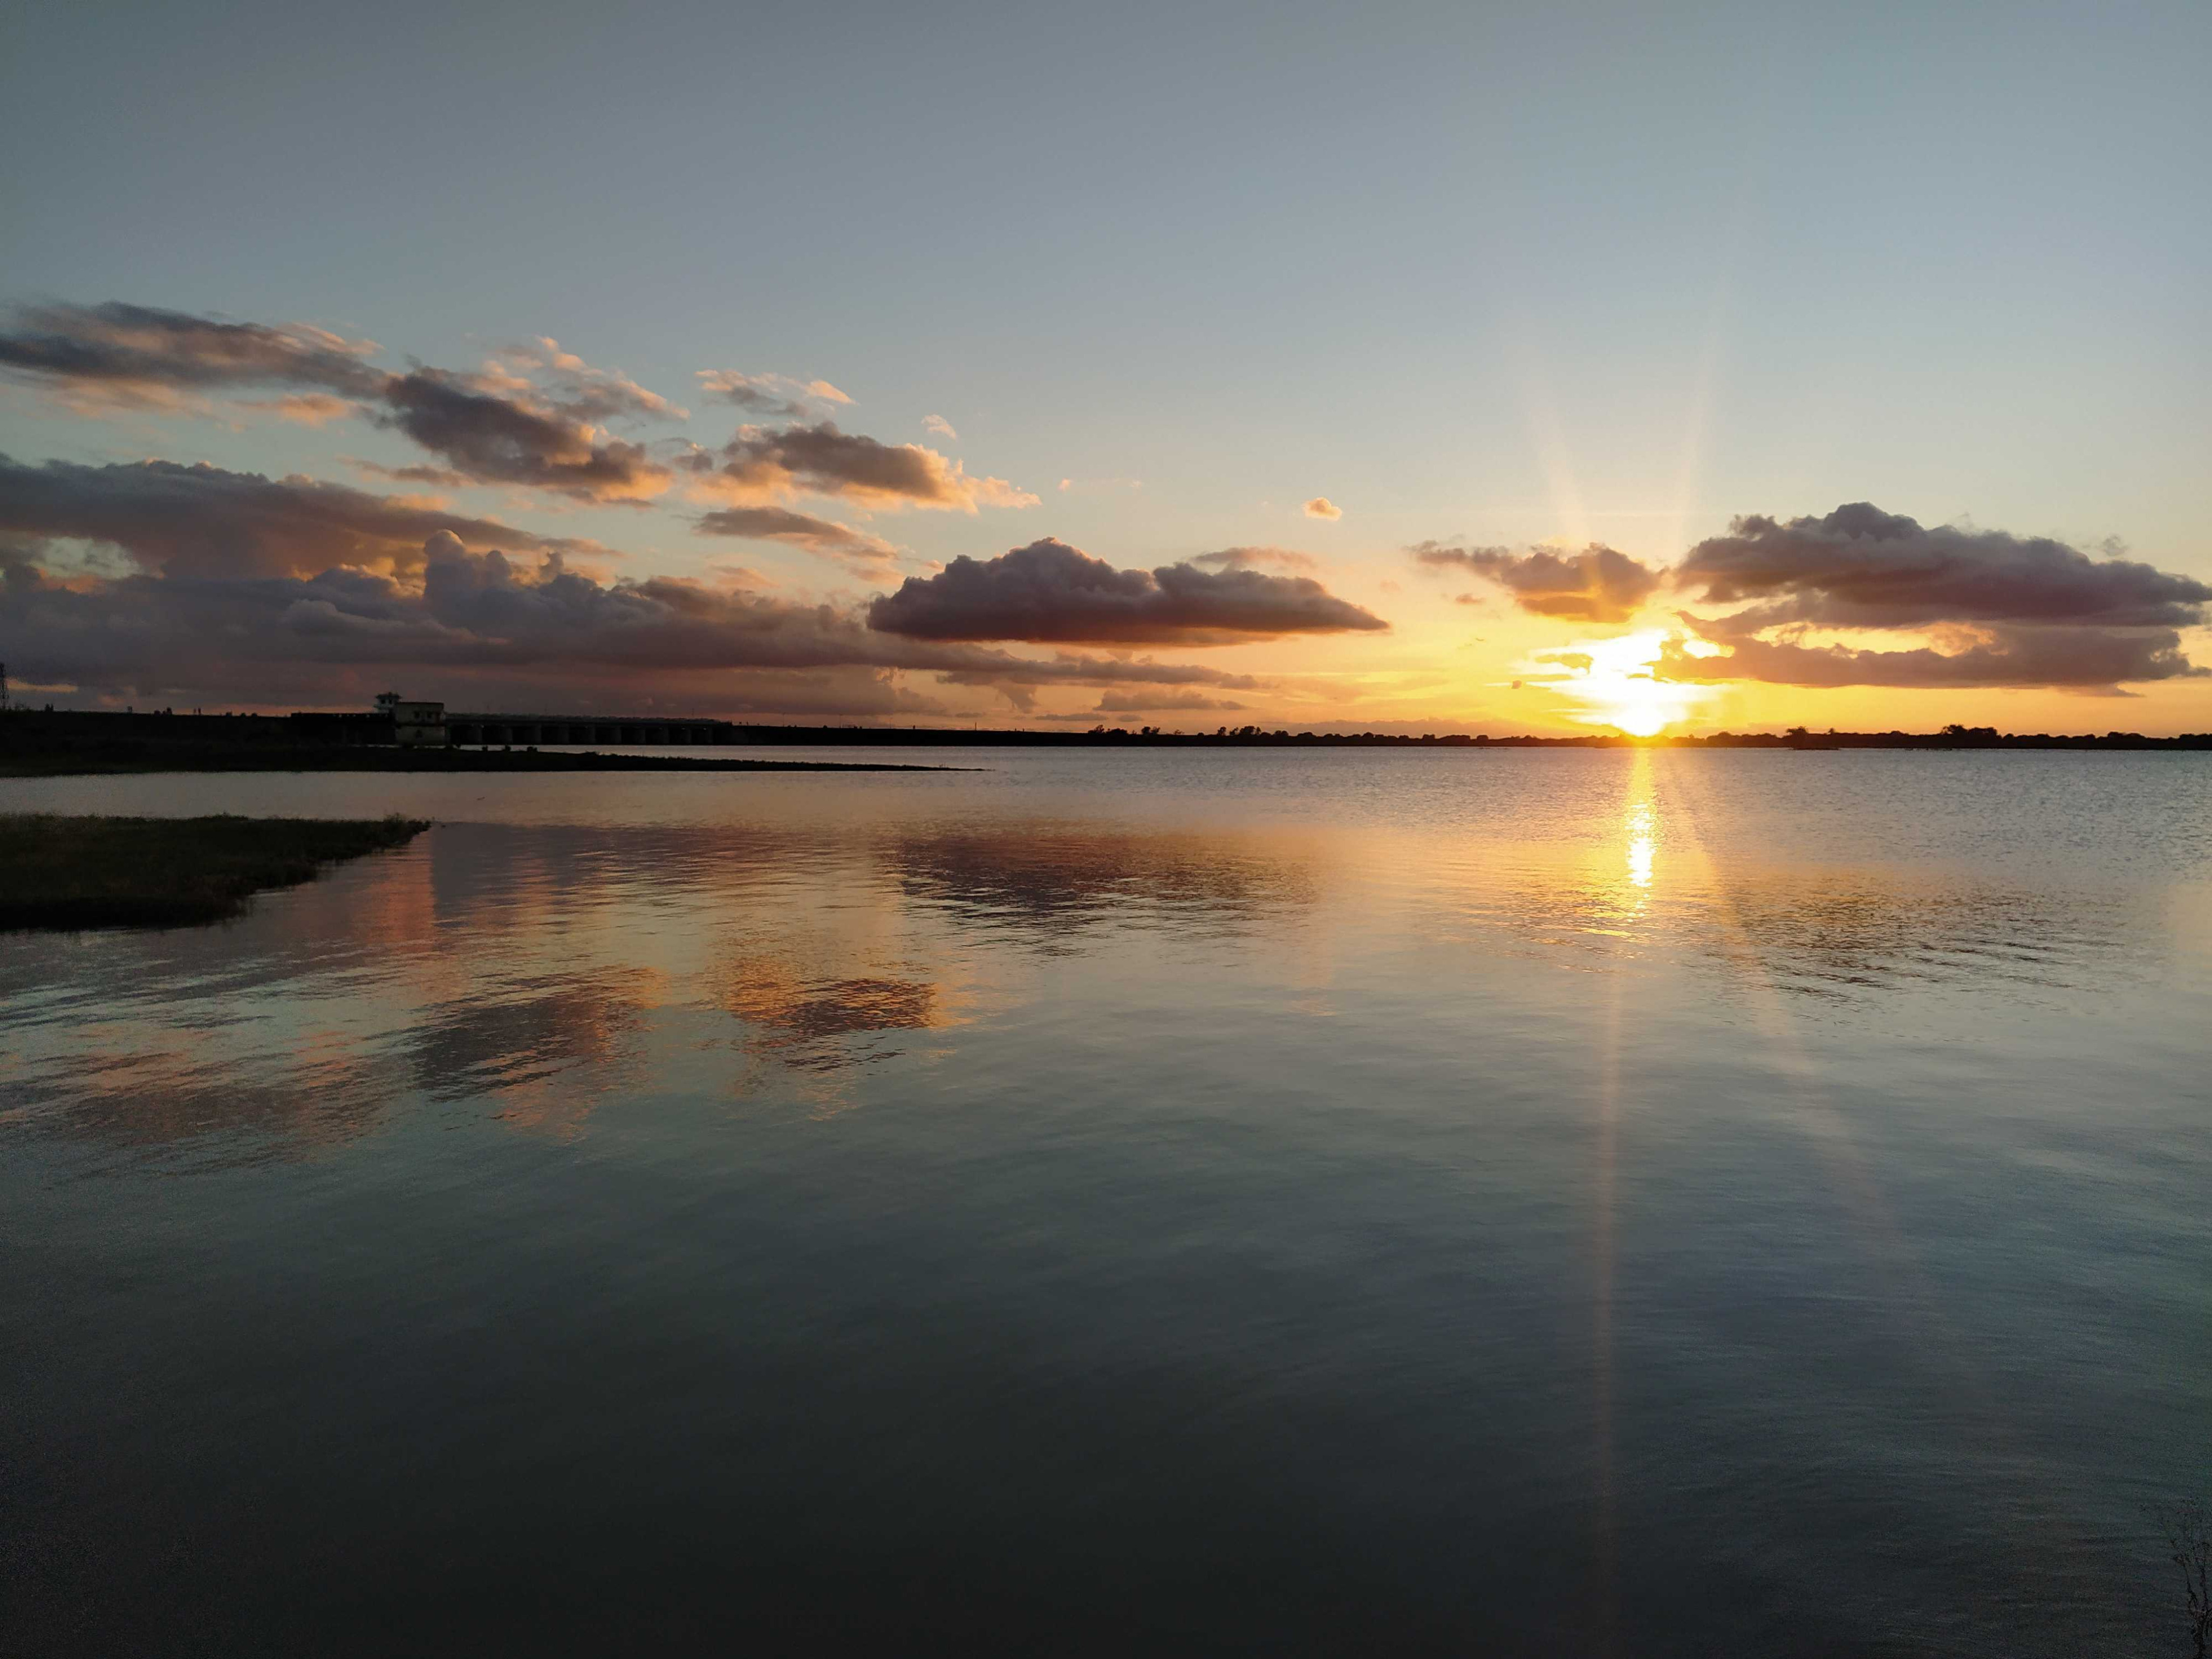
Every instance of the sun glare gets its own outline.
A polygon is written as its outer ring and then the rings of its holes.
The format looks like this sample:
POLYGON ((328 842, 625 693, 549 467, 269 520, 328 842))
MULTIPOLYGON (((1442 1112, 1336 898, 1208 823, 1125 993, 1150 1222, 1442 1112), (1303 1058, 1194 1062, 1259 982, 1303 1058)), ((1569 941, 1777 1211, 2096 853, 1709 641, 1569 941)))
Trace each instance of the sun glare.
POLYGON ((1539 660, 1552 669, 1566 671, 1548 680, 1551 688, 1581 706, 1574 718, 1583 723, 1612 726, 1632 736, 1652 737, 1687 717, 1713 695, 1711 688, 1656 678, 1654 672, 1667 636, 1662 630, 1652 629, 1542 653, 1539 660))

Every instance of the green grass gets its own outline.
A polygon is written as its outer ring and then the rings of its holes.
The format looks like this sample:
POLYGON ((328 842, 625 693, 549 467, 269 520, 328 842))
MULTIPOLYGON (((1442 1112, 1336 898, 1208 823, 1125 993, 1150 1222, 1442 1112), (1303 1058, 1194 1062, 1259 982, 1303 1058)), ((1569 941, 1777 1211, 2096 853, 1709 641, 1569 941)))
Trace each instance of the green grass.
POLYGON ((329 864, 403 845, 430 825, 394 816, 381 820, 340 821, 222 816, 185 819, 0 814, 0 930, 192 926, 225 920, 242 913, 254 893, 307 883, 329 864))

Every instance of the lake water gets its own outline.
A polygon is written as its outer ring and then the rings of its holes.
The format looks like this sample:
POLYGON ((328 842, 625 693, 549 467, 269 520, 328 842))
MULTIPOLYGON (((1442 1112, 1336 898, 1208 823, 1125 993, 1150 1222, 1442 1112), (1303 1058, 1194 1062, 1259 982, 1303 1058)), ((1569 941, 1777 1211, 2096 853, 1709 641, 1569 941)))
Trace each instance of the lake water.
POLYGON ((986 768, 939 775, 130 777, 0 783, 0 810, 431 817, 431 833, 201 931, 0 939, 0 1300, 9 1626, 23 1651, 1291 1650, 1562 1654, 2183 1654, 2179 1598, 2146 1505, 2212 1491, 2212 763, 2199 754, 975 750, 888 756, 986 768))

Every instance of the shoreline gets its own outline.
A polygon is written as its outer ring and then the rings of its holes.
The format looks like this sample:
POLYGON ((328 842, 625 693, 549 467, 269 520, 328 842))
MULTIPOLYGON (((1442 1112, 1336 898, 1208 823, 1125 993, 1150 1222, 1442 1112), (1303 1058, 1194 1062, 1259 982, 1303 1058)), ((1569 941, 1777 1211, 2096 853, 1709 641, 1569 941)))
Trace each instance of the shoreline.
POLYGON ((393 816, 376 820, 328 820, 227 815, 170 819, 91 815, 0 814, 0 933, 194 927, 230 921, 244 914, 258 894, 306 884, 335 865, 404 846, 433 826, 430 822, 393 816))

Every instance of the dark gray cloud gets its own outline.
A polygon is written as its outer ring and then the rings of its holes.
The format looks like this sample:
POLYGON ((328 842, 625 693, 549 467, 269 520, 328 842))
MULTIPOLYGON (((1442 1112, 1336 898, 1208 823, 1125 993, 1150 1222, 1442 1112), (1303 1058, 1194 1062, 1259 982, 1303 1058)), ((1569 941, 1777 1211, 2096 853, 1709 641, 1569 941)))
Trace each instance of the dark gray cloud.
MULTIPOLYGON (((905 641, 869 630, 851 611, 664 578, 605 582, 569 568, 557 549, 531 562, 467 549, 451 528, 431 532, 410 562, 420 583, 362 568, 326 568, 310 574, 250 571, 250 562, 218 574, 185 563, 119 577, 59 580, 33 548, 0 551, 0 652, 20 680, 152 701, 344 699, 371 680, 407 670, 413 682, 454 702, 463 686, 499 686, 503 696, 574 700, 580 687, 603 696, 680 698, 695 709, 833 713, 829 698, 848 698, 847 712, 890 712, 896 672, 933 673, 949 684, 994 687, 1022 704, 1041 686, 1251 685, 1250 679, 1193 666, 1067 655, 1035 661, 978 646, 905 641)), ((895 706, 918 712, 926 705, 910 696, 895 706)))
POLYGON ((1863 502, 1842 506, 1823 517, 1785 520, 1755 515, 1734 520, 1729 534, 1699 543, 1678 568, 1675 582, 1708 605, 1755 601, 1758 608, 1733 618, 1737 629, 1804 623, 1841 628, 1899 628, 1942 622, 2004 622, 2173 629, 2202 621, 2212 586, 2120 558, 2097 559, 2057 540, 1952 526, 1926 526, 1863 502))
POLYGON ((1559 619, 1608 624, 1624 622, 1634 615, 1657 588, 1663 573, 1612 549, 1594 544, 1579 552, 1563 555, 1542 549, 1518 555, 1501 547, 1462 548, 1426 541, 1410 550, 1418 562, 1433 569, 1462 569, 1495 582, 1508 592, 1517 606, 1531 613, 1559 619))
POLYGON ((2118 557, 2098 559, 2056 540, 1954 526, 1931 526, 1856 502, 1820 517, 1778 520, 1758 514, 1734 520, 1729 534, 1698 543, 1674 574, 1704 604, 1740 605, 1724 616, 1686 616, 1685 623, 1726 653, 1705 657, 1673 647, 1661 670, 1675 679, 1755 679, 1807 686, 2048 687, 2089 691, 2203 673, 2184 656, 2179 629, 2203 622, 2212 585, 2118 557), (1821 629, 1936 631, 1945 648, 1887 649, 1806 642, 1805 632, 1821 629))
POLYGON ((463 374, 418 365, 405 374, 390 374, 364 361, 376 348, 303 325, 232 323, 150 307, 111 303, 94 307, 51 306, 19 310, 15 330, 0 337, 0 368, 74 394, 153 403, 191 394, 270 389, 290 395, 247 404, 319 423, 352 410, 400 433, 447 463, 439 476, 543 489, 590 501, 628 501, 657 494, 671 481, 670 469, 649 459, 642 446, 613 439, 602 428, 611 418, 681 416, 666 400, 618 374, 592 368, 549 338, 496 353, 477 374, 463 374))
POLYGON ((420 368, 406 374, 392 376, 382 390, 378 423, 397 429, 471 481, 521 484, 602 502, 641 499, 665 489, 672 475, 669 468, 650 459, 643 446, 605 437, 591 422, 489 389, 479 378, 420 368))
POLYGON ((1383 620, 1330 593, 1310 578, 1270 575, 1244 568, 1209 571, 1185 562, 1149 570, 1122 570, 1048 538, 984 562, 963 556, 933 577, 908 579, 897 592, 873 602, 868 613, 871 628, 918 639, 1113 644, 1219 645, 1292 634, 1385 629, 1383 620))
POLYGON ((308 388, 349 397, 374 397, 386 376, 362 360, 375 347, 298 324, 281 327, 227 322, 163 309, 111 302, 90 307, 57 304, 17 307, 12 329, 0 334, 0 369, 59 386, 100 390, 143 402, 180 392, 211 392, 267 387, 308 388))
POLYGON ((295 477, 276 479, 206 465, 152 461, 92 466, 59 461, 29 466, 0 454, 0 530, 30 538, 84 540, 119 548, 141 568, 202 577, 306 575, 340 567, 397 569, 419 568, 424 539, 441 532, 479 544, 495 541, 522 550, 605 553, 587 542, 544 538, 493 521, 410 504, 338 484, 295 477))
POLYGON ((843 433, 832 421, 774 428, 744 427, 720 453, 696 451, 687 464, 702 483, 740 501, 765 503, 799 495, 836 497, 872 507, 906 507, 975 512, 981 506, 1017 507, 1036 505, 1036 498, 1000 479, 970 477, 958 463, 919 444, 888 445, 864 434, 843 433))
POLYGON ((702 514, 695 528, 702 534, 785 543, 814 552, 877 566, 896 556, 898 550, 892 544, 842 524, 775 507, 722 508, 702 514))

